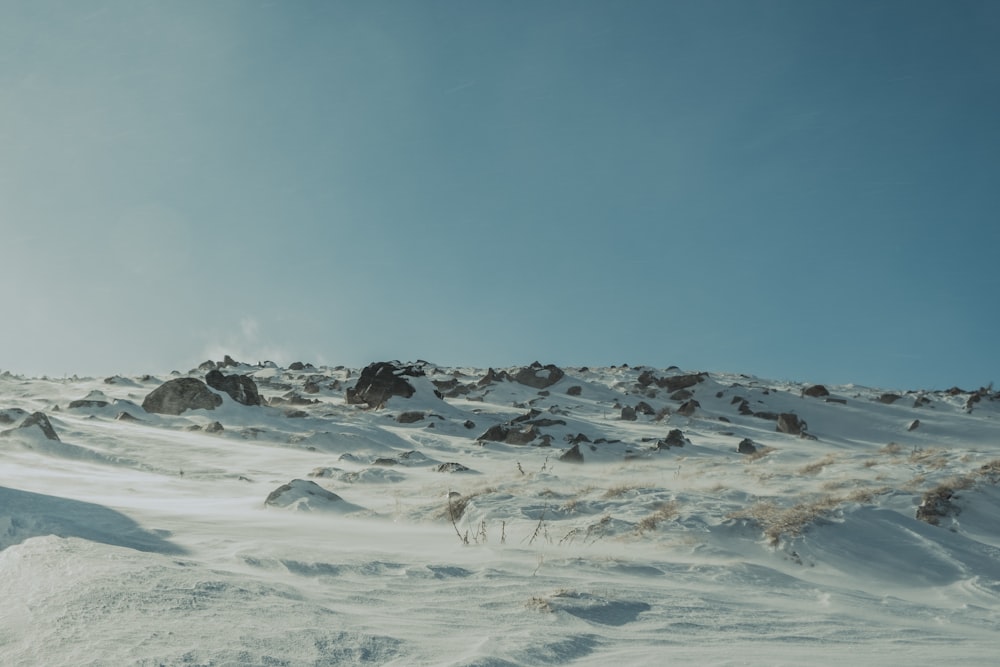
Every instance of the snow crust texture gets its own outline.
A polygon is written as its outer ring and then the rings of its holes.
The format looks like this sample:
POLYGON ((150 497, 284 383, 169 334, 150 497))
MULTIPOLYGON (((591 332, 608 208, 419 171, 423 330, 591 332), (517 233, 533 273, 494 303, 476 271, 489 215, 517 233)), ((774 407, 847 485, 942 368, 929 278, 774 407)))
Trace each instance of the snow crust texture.
POLYGON ((161 376, 54 379, 0 375, 0 659, 3 665, 416 665, 507 667, 514 665, 815 664, 994 664, 1000 624, 1000 395, 989 387, 940 391, 834 386, 648 367, 564 368, 541 364, 503 369, 445 368, 426 362, 381 362, 366 369, 242 363, 229 359, 161 376), (161 403, 166 383, 197 389, 199 401, 161 403))

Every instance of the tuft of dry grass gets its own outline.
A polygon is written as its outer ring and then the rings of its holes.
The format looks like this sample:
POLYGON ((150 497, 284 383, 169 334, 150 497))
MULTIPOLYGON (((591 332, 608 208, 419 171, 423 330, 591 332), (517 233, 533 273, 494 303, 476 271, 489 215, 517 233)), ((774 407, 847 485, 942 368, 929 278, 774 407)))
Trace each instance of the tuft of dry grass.
POLYGON ((636 525, 636 532, 641 535, 645 532, 655 530, 660 523, 674 519, 679 515, 679 503, 675 500, 660 503, 655 507, 653 512, 642 519, 636 525))
POLYGON ((896 455, 901 453, 903 449, 902 445, 895 442, 891 442, 880 449, 879 452, 880 454, 891 455, 896 455))
POLYGON ((844 503, 851 502, 871 502, 875 496, 890 490, 886 487, 858 489, 845 496, 832 494, 807 500, 788 507, 781 507, 772 501, 761 501, 748 508, 731 513, 726 517, 736 519, 750 519, 759 524, 772 546, 778 546, 782 537, 793 537, 799 535, 810 525, 818 519, 831 513, 844 503))
POLYGON ((744 455, 742 459, 744 463, 751 463, 761 459, 776 451, 776 448, 767 446, 757 449, 754 453, 750 454, 744 455))
POLYGON ((824 468, 836 462, 836 457, 832 455, 827 455, 822 459, 809 464, 799 469, 797 473, 805 475, 808 474, 810 475, 819 473, 824 468))
POLYGON ((608 488, 602 496, 602 498, 607 499, 617 498, 623 496, 631 491, 635 491, 646 487, 644 485, 636 484, 626 484, 628 483, 618 485, 608 488))

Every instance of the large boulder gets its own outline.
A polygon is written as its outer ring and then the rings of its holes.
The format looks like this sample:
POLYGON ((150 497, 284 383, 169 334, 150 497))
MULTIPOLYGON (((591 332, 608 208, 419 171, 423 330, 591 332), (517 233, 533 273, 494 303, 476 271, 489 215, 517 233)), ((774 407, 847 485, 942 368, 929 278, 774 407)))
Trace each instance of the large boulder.
POLYGON ((235 402, 249 406, 261 406, 261 399, 256 384, 253 379, 246 375, 225 375, 218 370, 211 370, 206 375, 206 381, 209 387, 227 393, 235 402))
POLYGON ((781 413, 778 417, 776 431, 792 435, 804 435, 806 431, 807 425, 805 421, 801 419, 796 415, 791 413, 781 413))
POLYGON ((537 389, 544 389, 556 383, 564 377, 565 373, 561 369, 554 365, 550 364, 543 367, 539 362, 534 362, 531 366, 520 368, 511 378, 516 382, 537 389))
MULTIPOLYGON (((45 414, 41 412, 35 412, 25 417, 16 428, 0 432, 0 436, 8 436, 22 430, 36 428, 46 439, 54 441, 60 441, 59 437, 45 414)), ((10 423, 5 420, 4 423, 10 423)))
POLYGON ((815 384, 817 385, 812 385, 802 390, 802 395, 810 397, 825 397, 829 396, 829 392, 825 386, 821 384, 815 384))
POLYGON ((185 411, 198 409, 213 410, 222 403, 222 398, 211 390, 204 382, 196 378, 177 378, 168 381, 152 391, 143 401, 142 407, 146 412, 173 415, 179 415, 185 411))
POLYGON ((355 386, 346 390, 346 400, 348 404, 364 404, 369 408, 377 409, 383 407, 389 399, 395 396, 409 398, 415 393, 415 388, 404 378, 409 377, 421 377, 425 375, 423 370, 415 366, 398 366, 390 362, 375 362, 364 368, 355 386))

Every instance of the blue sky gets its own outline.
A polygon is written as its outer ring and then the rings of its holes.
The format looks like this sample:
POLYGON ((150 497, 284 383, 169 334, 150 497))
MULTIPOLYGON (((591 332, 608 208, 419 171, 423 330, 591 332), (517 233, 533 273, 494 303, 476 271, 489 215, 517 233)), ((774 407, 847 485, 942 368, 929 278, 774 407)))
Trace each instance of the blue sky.
POLYGON ((1000 228, 1000 3, 985 1, 468 2, 26 1, 0 1, 0 275, 5 286, 0 368, 33 375, 137 373, 190 366, 227 351, 247 358, 359 365, 387 357, 479 366, 544 362, 570 365, 640 364, 750 373, 775 378, 907 388, 974 387, 1000 378, 997 352, 1000 228))

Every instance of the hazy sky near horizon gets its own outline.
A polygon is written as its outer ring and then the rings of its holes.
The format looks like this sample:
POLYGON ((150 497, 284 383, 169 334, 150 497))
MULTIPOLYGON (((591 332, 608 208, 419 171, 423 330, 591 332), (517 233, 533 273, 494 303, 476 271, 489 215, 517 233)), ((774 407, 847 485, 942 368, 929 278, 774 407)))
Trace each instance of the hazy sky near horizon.
POLYGON ((379 359, 425 359, 446 365, 505 366, 535 361, 568 365, 639 364, 749 373, 774 378, 906 388, 974 387, 999 379, 1000 277, 1000 2, 987 1, 509 1, 255 2, 230 0, 0 1, 0 274, 4 285, 0 369, 33 375, 138 373, 190 368, 208 357, 360 365, 379 359))

